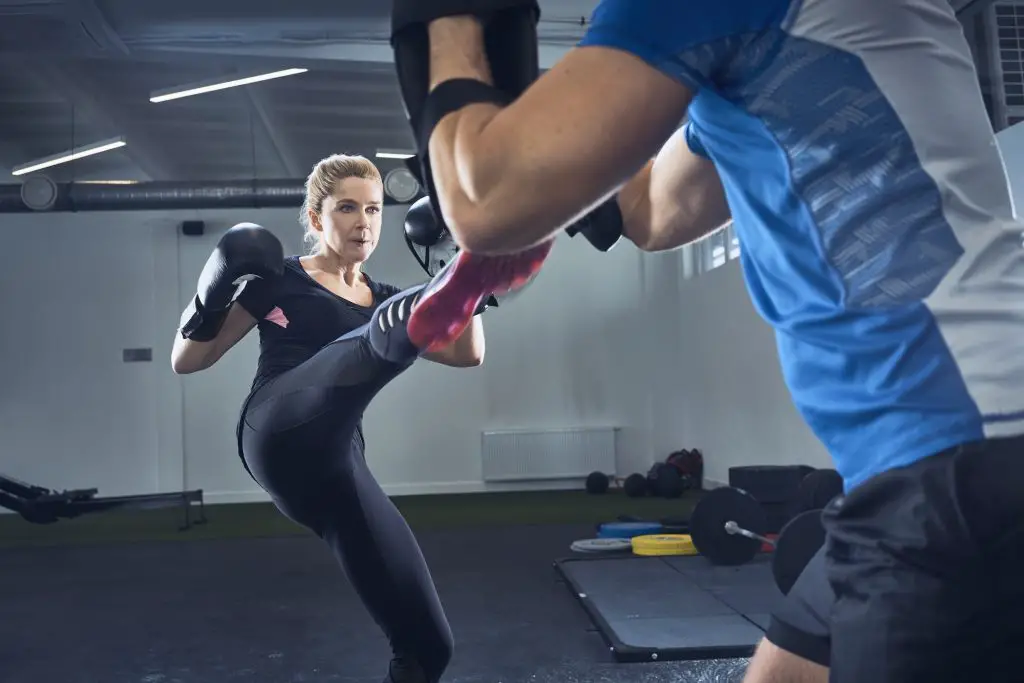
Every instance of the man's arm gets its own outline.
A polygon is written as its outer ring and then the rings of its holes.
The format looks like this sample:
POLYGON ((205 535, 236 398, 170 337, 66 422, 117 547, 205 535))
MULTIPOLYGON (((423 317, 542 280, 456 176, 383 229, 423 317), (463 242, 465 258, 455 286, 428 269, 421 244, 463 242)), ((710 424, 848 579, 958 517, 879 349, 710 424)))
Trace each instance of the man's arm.
MULTIPOLYGON (((491 104, 473 104, 446 116, 435 128, 429 143, 430 160, 440 205, 455 240, 469 251, 497 253, 521 250, 546 239, 581 216, 615 192, 655 154, 683 118, 693 94, 690 88, 628 52, 606 47, 581 47, 572 50, 505 109, 491 104)), ((492 84, 483 46, 483 32, 476 18, 452 17, 431 22, 431 87, 451 78, 473 78, 492 84)))
POLYGON ((485 350, 485 341, 483 327, 479 314, 473 318, 471 325, 452 344, 435 352, 424 353, 423 358, 437 363, 454 367, 474 367, 482 364, 485 350))
POLYGON ((714 165, 710 160, 692 151, 686 139, 687 131, 681 127, 669 140, 655 158, 622 187, 617 199, 624 219, 624 235, 643 251, 671 250, 695 241, 721 228, 729 221, 731 216, 722 184, 714 165))

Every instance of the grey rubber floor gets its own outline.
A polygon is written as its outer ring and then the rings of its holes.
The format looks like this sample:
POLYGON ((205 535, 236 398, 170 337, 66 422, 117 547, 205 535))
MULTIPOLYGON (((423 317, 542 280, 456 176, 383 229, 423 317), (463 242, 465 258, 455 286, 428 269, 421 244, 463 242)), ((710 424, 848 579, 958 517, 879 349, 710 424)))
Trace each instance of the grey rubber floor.
MULTIPOLYGON (((311 537, 184 541, 0 550, 0 681, 13 683, 381 683, 390 652, 385 641, 321 542, 311 537)), ((592 534, 592 528, 539 526, 457 530, 419 534, 455 635, 456 653, 444 681, 454 683, 602 683, 740 682, 747 663, 743 658, 697 662, 618 663, 554 568, 554 560, 570 555, 569 543, 592 534)))

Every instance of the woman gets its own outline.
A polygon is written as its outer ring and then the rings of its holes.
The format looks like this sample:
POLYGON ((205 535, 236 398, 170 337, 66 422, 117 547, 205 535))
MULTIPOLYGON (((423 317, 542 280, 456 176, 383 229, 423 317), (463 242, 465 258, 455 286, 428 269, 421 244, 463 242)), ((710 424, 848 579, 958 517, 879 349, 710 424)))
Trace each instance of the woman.
POLYGON ((306 199, 300 215, 312 253, 284 258, 280 243, 269 231, 249 223, 234 227, 224 236, 201 275, 197 296, 185 312, 171 357, 174 372, 184 375, 210 367, 254 327, 258 327, 261 348, 257 373, 238 425, 239 450, 246 468, 284 514, 319 535, 333 551, 372 615, 389 639, 394 655, 385 682, 438 682, 452 654, 452 635, 423 556, 408 525, 372 476, 365 460, 362 414, 374 395, 421 356, 457 368, 481 364, 485 340, 478 315, 452 344, 428 353, 410 342, 404 326, 423 284, 403 291, 368 276, 362 268, 379 241, 384 190, 378 169, 364 157, 336 155, 318 162, 306 181, 306 199), (232 304, 239 280, 247 282, 232 304))

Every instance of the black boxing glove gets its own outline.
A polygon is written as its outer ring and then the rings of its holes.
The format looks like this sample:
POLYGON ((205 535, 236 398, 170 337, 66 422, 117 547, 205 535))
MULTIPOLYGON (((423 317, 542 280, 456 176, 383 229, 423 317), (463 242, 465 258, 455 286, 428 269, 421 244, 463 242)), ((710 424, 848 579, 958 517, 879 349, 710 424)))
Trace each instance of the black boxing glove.
POLYGON ((183 315, 181 330, 182 337, 195 341, 210 341, 217 337, 240 285, 248 280, 256 278, 269 279, 283 274, 284 264, 283 246, 276 236, 267 229, 253 223, 241 223, 228 230, 222 237, 208 259, 200 275, 196 294, 183 315))
MULTIPOLYGON (((428 155, 429 139, 435 126, 446 114, 477 102, 491 102, 506 106, 539 76, 539 53, 536 27, 540 14, 538 0, 393 0, 391 42, 401 95, 417 147, 418 163, 408 163, 409 168, 431 197, 436 196, 428 155), (429 23, 440 18, 458 15, 473 15, 483 23, 485 48, 494 81, 493 86, 471 79, 455 79, 444 82, 430 92, 430 46, 427 29, 429 23)), ((437 217, 443 215, 436 201, 431 199, 437 217)))
POLYGON ((411 243, 423 247, 431 247, 437 245, 445 234, 445 228, 438 220, 432 207, 430 197, 424 196, 412 204, 406 214, 404 225, 406 236, 411 243))
POLYGON ((566 233, 571 237, 581 233, 596 249, 605 252, 609 251, 616 244, 623 234, 624 226, 623 216, 615 196, 613 196, 565 229, 566 233))

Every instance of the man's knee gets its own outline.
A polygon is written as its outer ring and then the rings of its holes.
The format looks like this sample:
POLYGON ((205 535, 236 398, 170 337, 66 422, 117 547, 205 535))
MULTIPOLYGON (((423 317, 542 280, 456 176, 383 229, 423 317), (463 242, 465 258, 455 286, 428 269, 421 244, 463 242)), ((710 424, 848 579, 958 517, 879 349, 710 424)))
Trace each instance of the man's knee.
POLYGON ((749 665, 744 678, 744 683, 828 683, 829 669, 788 651, 782 649, 767 639, 762 639, 749 665))

